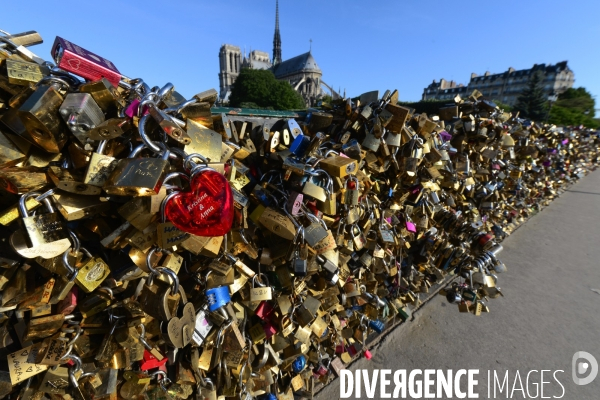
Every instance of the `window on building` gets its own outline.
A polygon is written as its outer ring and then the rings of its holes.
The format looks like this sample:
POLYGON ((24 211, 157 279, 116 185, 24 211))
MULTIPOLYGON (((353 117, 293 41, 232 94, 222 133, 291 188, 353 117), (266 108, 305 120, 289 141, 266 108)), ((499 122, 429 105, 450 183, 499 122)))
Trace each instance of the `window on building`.
POLYGON ((233 55, 231 52, 229 55, 229 70, 232 71, 233 71, 233 55))

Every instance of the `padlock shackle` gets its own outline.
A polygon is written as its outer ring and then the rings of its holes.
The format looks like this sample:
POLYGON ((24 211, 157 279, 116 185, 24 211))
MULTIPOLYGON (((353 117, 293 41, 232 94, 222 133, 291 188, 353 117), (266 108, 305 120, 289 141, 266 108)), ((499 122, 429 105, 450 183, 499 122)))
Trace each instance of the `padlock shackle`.
POLYGON ((79 386, 78 380, 75 375, 77 372, 81 371, 82 367, 82 362, 80 358, 75 355, 70 354, 68 360, 74 361, 75 365, 76 366, 70 367, 68 369, 68 374, 69 380, 71 384, 74 388, 78 388, 79 386))
MULTIPOLYGON (((162 223, 168 222, 166 220, 166 218, 165 211, 167 203, 174 197, 178 195, 180 193, 176 191, 172 191, 174 192, 167 194, 167 195, 163 200, 161 203, 160 208, 160 218, 162 223)), ((163 185, 164 187, 164 182, 163 185)))
POLYGON ((156 251, 161 250, 157 247, 152 247, 146 255, 146 266, 149 271, 150 271, 150 275, 148 276, 149 280, 154 275, 158 275, 159 273, 156 269, 152 267, 152 257, 155 253, 156 251))
MULTIPOLYGON (((74 345, 77 340, 81 335, 82 331, 82 329, 78 322, 74 321, 67 321, 75 326, 74 327, 75 334, 67 344, 67 347, 70 348, 74 345)), ((67 330, 62 330, 65 331, 67 330)))
POLYGON ((202 172, 206 171, 210 171, 217 172, 214 168, 207 166, 197 165, 197 166, 193 168, 190 172, 190 176, 193 178, 196 175, 202 172))
POLYGON ((72 85, 70 84, 65 80, 56 76, 54 76, 50 75, 43 78, 39 81, 37 82, 35 86, 38 87, 45 84, 46 85, 54 86, 55 85, 61 85, 63 86, 65 90, 71 91, 72 89, 72 85))
POLYGON ((140 144, 133 149, 128 156, 128 158, 134 158, 138 156, 141 151, 147 148, 146 144, 142 143, 144 144, 140 144))
POLYGON ((198 382, 198 383, 201 387, 208 388, 208 390, 213 391, 215 386, 211 379, 207 377, 203 377, 200 375, 198 375, 198 378, 201 378, 202 382, 203 383, 198 382))
POLYGON ((73 282, 76 278, 79 272, 80 271, 70 264, 68 257, 71 251, 71 247, 63 253, 62 258, 63 265, 68 269, 71 276, 69 279, 70 282, 73 282))
POLYGON ((108 142, 108 140, 101 140, 96 150, 96 153, 101 154, 104 152, 107 146, 108 142))
POLYGON ((157 94, 160 100, 162 100, 167 96, 171 94, 174 90, 175 89, 174 85, 170 82, 168 82, 159 90, 158 90, 157 94))
POLYGON ((165 143, 159 142, 158 145, 161 149, 161 152, 159 153, 162 160, 167 160, 170 158, 171 154, 171 152, 167 145, 165 143))
POLYGON ((320 169, 317 169, 313 171, 308 171, 309 174, 313 176, 317 176, 319 177, 324 176, 327 180, 326 186, 324 189, 326 193, 327 196, 330 196, 332 192, 333 185, 333 181, 329 174, 324 170, 320 169))
POLYGON ((305 232, 304 227, 299 227, 301 228, 298 228, 295 236, 293 242, 295 245, 305 242, 305 232), (301 242, 298 242, 299 238, 300 238, 301 242))
POLYGON ((200 159, 203 164, 204 162, 205 166, 208 166, 208 162, 207 158, 202 155, 198 153, 194 153, 187 155, 184 159, 183 164, 184 168, 188 170, 188 172, 191 176, 191 171, 198 166, 198 163, 194 162, 194 159, 200 159))
POLYGON ((114 299, 114 294, 112 289, 108 287, 103 286, 98 288, 97 287, 96 291, 103 291, 107 293, 110 297, 111 300, 114 299))
POLYGON ((270 286, 269 281, 266 275, 262 273, 256 273, 252 279, 253 287, 255 282, 257 283, 259 287, 266 287, 270 286), (266 284, 265 285, 262 281, 263 277, 266 282, 266 284))
MULTIPOLYGON (((199 101, 195 98, 193 98, 191 99, 186 101, 180 105, 178 106, 176 110, 177 114, 181 114, 181 111, 188 106, 194 104, 198 102, 199 101)), ((167 111, 165 110, 164 110, 165 112, 167 111)))
MULTIPOLYGON (((38 192, 29 192, 22 195, 19 200, 18 206, 18 210, 21 217, 25 218, 29 217, 27 208, 26 207, 26 203, 29 198, 36 198, 42 195, 38 192)), ((48 212, 54 213, 55 211, 49 199, 47 197, 41 200, 46 206, 48 212)))
POLYGON ((142 78, 133 78, 130 83, 133 85, 132 88, 135 92, 139 94, 140 98, 141 98, 146 94, 152 92, 150 87, 147 83, 146 84, 142 78))
POLYGON ((171 293, 172 295, 176 295, 179 291, 180 286, 179 279, 176 273, 172 270, 168 268, 160 266, 162 267, 156 267, 157 274, 159 274, 163 273, 169 275, 173 281, 173 283, 171 289, 171 293))
POLYGON ((146 114, 141 117, 138 124, 138 129, 140 137, 146 146, 150 149, 156 153, 160 153, 163 151, 155 142, 151 140, 147 134, 145 129, 146 125, 151 117, 149 114, 146 114))

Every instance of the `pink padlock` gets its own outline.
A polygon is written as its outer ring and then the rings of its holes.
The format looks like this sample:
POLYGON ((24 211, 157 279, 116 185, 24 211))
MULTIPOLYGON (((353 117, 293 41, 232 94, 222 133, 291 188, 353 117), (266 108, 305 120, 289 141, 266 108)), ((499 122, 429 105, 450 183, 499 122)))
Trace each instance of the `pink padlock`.
POLYGON ((133 118, 134 116, 138 116, 140 117, 144 115, 148 114, 148 106, 144 106, 142 110, 142 115, 139 115, 139 108, 140 102, 138 99, 134 99, 125 109, 125 113, 129 118, 133 118))
POLYGON ((355 347, 354 345, 352 346, 348 346, 347 350, 349 354, 353 357, 358 353, 358 351, 355 347))
POLYGON ((316 367, 318 368, 313 369, 313 374, 318 376, 317 377, 317 378, 325 375, 328 373, 328 369, 322 364, 320 364, 316 367))
POLYGON ((286 204, 286 209, 287 207, 288 212, 294 216, 298 215, 301 209, 303 202, 303 194, 295 192, 291 192, 291 193, 286 204))
POLYGON ((417 232, 416 225, 411 221, 406 221, 406 229, 410 232, 415 233, 417 232))
POLYGON ((68 315, 72 313, 77 306, 78 288, 77 286, 73 286, 73 287, 64 299, 57 304, 57 312, 64 315, 68 315))
POLYGON ((274 325, 273 326, 270 322, 266 322, 263 326, 263 329, 265 333, 266 337, 267 340, 271 338, 273 335, 277 333, 277 330, 274 325))
POLYGON ((371 360, 372 358, 372 353, 367 349, 364 350, 364 355, 366 359, 371 360))
POLYGON ((262 301, 257 308, 255 312, 255 315, 264 321, 265 320, 269 319, 273 313, 274 309, 272 305, 268 302, 266 301, 262 301))
POLYGON ((53 45, 51 52, 58 67, 74 74, 93 81, 105 78, 114 86, 118 86, 121 79, 121 74, 112 62, 89 51, 67 40, 57 36, 53 45))

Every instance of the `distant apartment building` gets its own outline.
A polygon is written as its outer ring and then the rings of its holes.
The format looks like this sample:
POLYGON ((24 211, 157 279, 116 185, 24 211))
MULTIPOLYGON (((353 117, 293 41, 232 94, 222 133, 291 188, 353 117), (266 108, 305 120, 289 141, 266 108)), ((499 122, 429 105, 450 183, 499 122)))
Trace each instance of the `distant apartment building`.
POLYGON ((567 60, 554 65, 536 64, 531 68, 517 71, 511 67, 505 72, 497 74, 491 74, 487 72, 482 76, 472 73, 468 85, 458 84, 453 81, 442 79, 438 82, 436 80, 424 89, 422 100, 452 100, 456 95, 467 96, 475 89, 480 91, 486 98, 499 101, 512 106, 516 104, 518 96, 525 89, 532 74, 537 71, 543 72, 545 77, 543 83, 546 95, 559 94, 572 87, 574 82, 574 73, 567 65, 567 60))

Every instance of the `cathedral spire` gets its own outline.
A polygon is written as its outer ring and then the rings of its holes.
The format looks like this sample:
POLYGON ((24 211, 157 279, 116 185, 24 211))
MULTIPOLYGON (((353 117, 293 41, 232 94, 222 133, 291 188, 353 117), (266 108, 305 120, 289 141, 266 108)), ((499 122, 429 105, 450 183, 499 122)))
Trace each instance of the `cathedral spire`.
POLYGON ((279 28, 279 19, 278 0, 276 0, 276 20, 274 37, 273 42, 273 65, 276 65, 282 62, 281 47, 281 40, 279 28))

